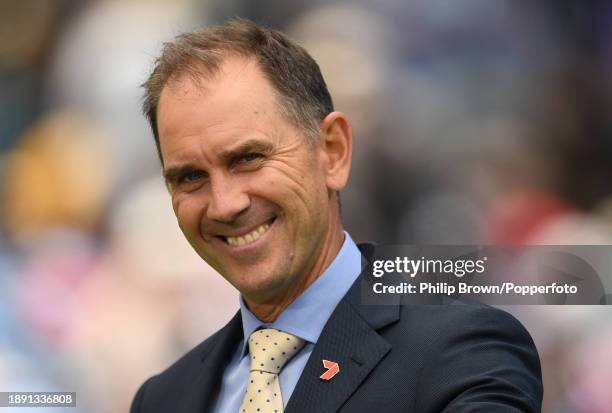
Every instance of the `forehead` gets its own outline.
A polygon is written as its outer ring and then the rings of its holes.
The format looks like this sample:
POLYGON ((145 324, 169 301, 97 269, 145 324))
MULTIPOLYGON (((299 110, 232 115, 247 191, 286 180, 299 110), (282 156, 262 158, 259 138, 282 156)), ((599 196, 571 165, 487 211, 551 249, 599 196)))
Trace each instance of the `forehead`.
POLYGON ((185 132, 190 129, 221 125, 228 126, 241 124, 246 127, 251 123, 277 114, 278 108, 274 89, 259 67, 255 59, 229 55, 220 66, 216 74, 195 78, 190 75, 181 75, 170 80, 163 89, 158 103, 157 120, 160 137, 172 137, 185 132))

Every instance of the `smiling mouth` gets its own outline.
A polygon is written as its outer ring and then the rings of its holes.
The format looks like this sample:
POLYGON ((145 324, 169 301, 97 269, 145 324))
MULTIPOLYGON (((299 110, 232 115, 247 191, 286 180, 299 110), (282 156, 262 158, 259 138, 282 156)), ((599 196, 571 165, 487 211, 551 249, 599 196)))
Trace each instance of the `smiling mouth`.
POLYGON ((241 246, 249 244, 255 241, 268 231, 271 225, 272 225, 276 218, 274 218, 261 225, 255 229, 248 233, 240 236, 230 237, 221 236, 220 238, 228 244, 232 246, 241 246))

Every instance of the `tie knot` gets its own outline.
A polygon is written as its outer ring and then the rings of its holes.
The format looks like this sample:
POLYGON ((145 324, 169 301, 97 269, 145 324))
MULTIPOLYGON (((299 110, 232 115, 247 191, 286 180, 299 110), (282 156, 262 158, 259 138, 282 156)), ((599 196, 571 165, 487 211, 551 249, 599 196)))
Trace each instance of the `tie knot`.
POLYGON ((274 374, 279 374, 284 365, 305 345, 304 340, 290 334, 274 329, 262 329, 252 333, 249 338, 249 349, 251 360, 251 371, 262 371, 274 374))

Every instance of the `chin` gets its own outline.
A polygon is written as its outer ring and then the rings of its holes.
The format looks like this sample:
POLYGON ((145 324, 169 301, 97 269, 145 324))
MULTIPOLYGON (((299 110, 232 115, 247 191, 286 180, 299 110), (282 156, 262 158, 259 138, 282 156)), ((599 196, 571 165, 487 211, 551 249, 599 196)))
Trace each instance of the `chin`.
POLYGON ((284 280, 277 276, 270 276, 265 279, 252 280, 248 280, 240 285, 234 285, 241 293, 244 296, 255 301, 267 301, 287 288, 284 284, 284 280))

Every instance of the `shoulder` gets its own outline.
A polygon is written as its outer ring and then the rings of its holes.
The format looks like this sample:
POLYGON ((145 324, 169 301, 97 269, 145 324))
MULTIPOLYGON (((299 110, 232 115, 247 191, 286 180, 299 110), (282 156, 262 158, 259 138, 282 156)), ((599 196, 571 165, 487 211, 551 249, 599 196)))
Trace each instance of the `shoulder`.
POLYGON ((451 305, 402 305, 400 312, 400 328, 410 330, 413 334, 418 331, 420 336, 429 339, 439 339, 445 336, 457 334, 465 334, 471 331, 478 331, 482 333, 489 331, 503 332, 507 335, 520 337, 532 343, 531 337, 523 325, 512 315, 505 311, 482 304, 456 304, 451 305))
POLYGON ((440 362, 449 354, 455 354, 459 351, 463 351, 462 358, 466 357, 469 352, 482 351, 486 346, 486 351, 505 357, 509 354, 529 363, 539 374, 540 365, 536 347, 528 331, 514 316, 505 311, 482 304, 460 304, 458 305, 400 305, 397 321, 379 331, 380 335, 391 344, 396 353, 406 353, 419 354, 422 364, 440 362))
POLYGON ((208 353, 213 346, 218 336, 219 331, 198 345, 180 358, 165 370, 151 377, 141 385, 133 399, 131 406, 130 413, 139 413, 144 411, 143 404, 150 405, 150 401, 169 393, 173 393, 194 375, 195 367, 199 365, 204 354, 208 353), (147 403, 143 402, 146 398, 147 403))
POLYGON ((441 404, 432 407, 451 406, 458 408, 474 406, 492 410, 503 411, 509 406, 525 412, 538 411, 542 397, 541 367, 536 347, 528 331, 515 317, 504 311, 483 304, 456 305, 402 306, 397 336, 409 337, 410 347, 419 349, 421 362, 418 377, 418 406, 424 411, 435 401, 441 404), (499 399, 505 401, 498 404, 499 399))
POLYGON ((419 348, 425 364, 430 368, 450 362, 452 357, 458 357, 462 361, 468 361, 473 367, 485 363, 492 357, 496 357, 501 361, 505 361, 511 365, 525 367, 540 375, 540 365, 538 353, 530 334, 516 318, 508 312, 482 304, 459 304, 450 305, 401 306, 400 319, 396 326, 392 341, 408 345, 412 348, 419 348), (485 355, 487 359, 479 359, 485 355))
POLYGON ((149 381, 151 385, 162 384, 166 382, 170 383, 185 377, 192 370, 203 361, 214 347, 224 330, 220 330, 215 333, 182 356, 163 371, 152 377, 149 381))
POLYGON ((224 327, 199 344, 181 357, 166 369, 158 374, 151 377, 141 385, 132 402, 131 413, 137 413, 142 411, 141 407, 146 399, 146 405, 155 405, 157 401, 161 403, 163 399, 180 399, 179 395, 183 393, 193 383, 198 380, 202 373, 202 363, 221 346, 226 346, 234 331, 240 323, 240 319, 237 315, 224 327))

